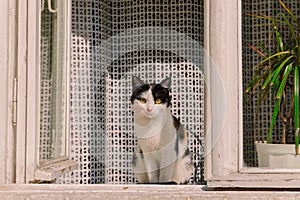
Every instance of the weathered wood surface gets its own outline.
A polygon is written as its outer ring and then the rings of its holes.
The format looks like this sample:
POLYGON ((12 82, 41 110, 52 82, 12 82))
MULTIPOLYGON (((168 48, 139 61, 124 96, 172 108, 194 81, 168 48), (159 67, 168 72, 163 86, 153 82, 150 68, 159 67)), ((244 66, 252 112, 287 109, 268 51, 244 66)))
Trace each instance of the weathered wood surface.
POLYGON ((294 191, 215 191, 206 191, 204 186, 195 186, 191 185, 185 186, 161 185, 36 185, 30 184, 25 185, 0 185, 0 200, 7 200, 14 199, 12 200, 25 199, 29 200, 42 199, 54 199, 58 200, 63 199, 111 199, 115 200, 120 199, 141 199, 145 200, 150 199, 162 199, 166 200, 170 199, 174 200, 178 199, 182 200, 195 199, 206 199, 215 200, 219 199, 236 200, 244 199, 242 200, 277 199, 283 199, 287 200, 292 199, 300 199, 300 192, 294 191))

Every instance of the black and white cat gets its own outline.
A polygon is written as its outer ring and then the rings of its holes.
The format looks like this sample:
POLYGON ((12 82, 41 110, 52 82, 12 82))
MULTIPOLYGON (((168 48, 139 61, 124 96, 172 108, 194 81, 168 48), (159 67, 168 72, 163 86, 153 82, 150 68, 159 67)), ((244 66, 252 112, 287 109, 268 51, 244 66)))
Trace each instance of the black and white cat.
POLYGON ((194 168, 192 161, 192 156, 188 148, 188 134, 186 130, 176 117, 173 116, 169 107, 171 99, 169 93, 171 82, 171 78, 166 78, 158 84, 146 84, 137 77, 134 76, 132 81, 133 91, 131 98, 132 107, 134 112, 134 124, 137 137, 137 146, 132 161, 133 171, 140 183, 167 183, 174 182, 178 184, 186 183, 190 178, 194 168))

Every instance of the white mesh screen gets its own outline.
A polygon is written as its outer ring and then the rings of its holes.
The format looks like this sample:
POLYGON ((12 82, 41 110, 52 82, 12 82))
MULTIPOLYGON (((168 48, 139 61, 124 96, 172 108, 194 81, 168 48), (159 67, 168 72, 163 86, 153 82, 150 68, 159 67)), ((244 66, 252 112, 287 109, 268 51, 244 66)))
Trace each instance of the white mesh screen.
POLYGON ((40 125, 40 161, 46 160, 51 158, 51 150, 52 142, 51 138, 52 124, 52 92, 51 64, 52 40, 52 17, 51 13, 46 10, 42 11, 41 28, 41 85, 41 101, 40 110, 41 114, 40 125))
POLYGON ((65 122, 66 111, 65 107, 66 103, 66 73, 67 69, 66 64, 66 41, 65 37, 66 29, 65 23, 67 23, 63 4, 59 4, 57 7, 58 13, 53 13, 48 10, 48 2, 42 1, 44 8, 41 13, 41 61, 40 65, 41 77, 40 76, 41 83, 40 87, 41 91, 40 101, 40 161, 46 160, 59 157, 65 154, 65 146, 64 135, 66 123, 65 122))
POLYGON ((127 176, 132 173, 130 163, 136 143, 134 129, 132 119, 132 112, 130 107, 131 83, 131 79, 132 75, 136 75, 149 82, 159 82, 167 76, 172 78, 172 110, 174 115, 178 117, 190 132, 190 148, 194 155, 194 163, 199 163, 191 181, 198 182, 201 180, 201 175, 200 162, 203 162, 203 157, 204 109, 203 101, 204 99, 203 92, 204 85, 202 72, 194 64, 185 62, 179 62, 174 64, 154 63, 141 64, 133 66, 128 66, 130 69, 120 77, 119 68, 118 64, 107 77, 107 84, 109 87, 109 91, 107 91, 107 110, 108 114, 106 120, 106 152, 110 152, 106 158, 106 182, 111 183, 122 183, 135 182, 134 176, 127 176), (121 79, 113 79, 118 77, 121 79))
POLYGON ((132 119, 132 111, 130 106, 131 84, 131 75, 137 75, 142 79, 148 82, 157 82, 168 76, 172 78, 172 111, 181 121, 189 131, 189 140, 190 148, 194 155, 194 160, 196 169, 190 182, 194 184, 203 184, 204 115, 204 88, 203 65, 203 53, 201 48, 203 44, 203 1, 176 0, 152 1, 122 1, 72 0, 71 73, 71 136, 70 140, 71 158, 79 163, 79 169, 72 172, 59 179, 56 183, 132 183, 136 182, 131 170, 131 160, 136 142, 132 119))
MULTIPOLYGON (((266 141, 266 133, 268 132, 273 109, 274 102, 270 99, 263 103, 261 110, 256 117, 255 110, 255 106, 257 102, 257 97, 255 97, 248 102, 244 101, 243 110, 243 133, 244 161, 247 166, 257 166, 257 162, 256 153, 254 147, 254 141, 258 140, 261 141, 266 141)), ((243 79, 244 91, 251 80, 253 75, 252 67, 259 62, 260 57, 252 50, 247 45, 247 43, 257 47, 261 44, 266 44, 271 47, 274 40, 270 35, 271 27, 259 26, 256 25, 268 22, 254 17, 252 17, 244 14, 242 22, 242 31, 243 61, 243 79)), ((250 13, 263 14, 272 16, 276 16, 280 12, 284 12, 278 0, 243 0, 242 3, 243 8, 243 13, 250 13)), ((300 4, 298 0, 291 0, 289 1, 284 1, 284 3, 299 15, 299 8, 300 4)), ((273 134, 273 141, 278 141, 280 138, 281 132, 280 134, 281 129, 280 122, 275 127, 273 134)), ((291 137, 287 140, 292 141, 291 137)))

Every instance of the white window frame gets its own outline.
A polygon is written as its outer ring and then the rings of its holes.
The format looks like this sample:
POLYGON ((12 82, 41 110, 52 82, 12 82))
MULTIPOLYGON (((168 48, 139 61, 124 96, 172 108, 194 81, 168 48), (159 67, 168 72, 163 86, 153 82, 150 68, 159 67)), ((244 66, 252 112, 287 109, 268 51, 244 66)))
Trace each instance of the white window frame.
POLYGON ((15 26, 12 26, 13 22, 13 18, 12 13, 15 13, 16 8, 11 1, 0 1, 0 33, 1 37, 0 42, 0 53, 1 57, 0 62, 0 78, 1 82, 0 109, 0 139, 0 184, 12 183, 15 177, 14 174, 14 151, 13 128, 12 124, 13 118, 12 110, 13 102, 12 96, 13 86, 13 80, 15 55, 14 50, 15 52, 14 46, 12 41, 15 36, 15 26))
MULTIPOLYGON (((73 161, 68 159, 68 145, 66 147, 66 153, 65 157, 53 159, 46 162, 40 163, 39 158, 39 132, 40 82, 40 17, 41 6, 40 1, 32 0, 24 1, 10 0, 0 2, 3 18, 1 18, 1 32, 4 37, 1 41, 1 48, 3 42, 3 47, 1 53, 5 59, 1 59, 1 65, 5 67, 0 69, 1 75, 1 80, 4 80, 4 95, 0 97, 1 108, 1 127, 5 127, 0 132, 1 138, 5 138, 0 143, 0 183, 28 183, 38 181, 51 181, 57 178, 61 175, 76 168, 78 164, 73 161)), ((68 130, 66 132, 65 143, 68 144, 68 130)))
MULTIPOLYGON (((9 0, 0 2, 0 32, 3 37, 0 41, 1 47, 0 52, 4 59, 0 59, 0 80, 5 80, 2 86, 4 92, 0 97, 0 112, 1 116, 0 125, 1 129, 0 136, 5 139, 0 140, 0 183, 28 183, 35 179, 35 173, 39 165, 38 157, 39 135, 39 129, 38 120, 32 120, 38 116, 39 94, 38 80, 39 74, 39 46, 37 42, 39 37, 39 12, 40 6, 36 0, 21 1, 15 0, 9 0)), ((273 170, 258 168, 249 168, 243 167, 242 120, 242 81, 241 14, 241 0, 226 1, 220 0, 205 0, 205 49, 209 52, 209 56, 214 62, 223 81, 226 95, 226 112, 224 124, 217 142, 205 158, 205 170, 208 188, 217 188, 221 187, 228 188, 234 187, 253 188, 277 188, 300 188, 300 175, 299 170, 273 170)), ((214 130, 215 119, 218 119, 218 110, 220 89, 217 84, 219 76, 210 72, 209 62, 206 62, 205 73, 208 82, 210 94, 207 100, 206 115, 207 123, 211 123, 212 130, 206 131, 207 142, 213 139, 209 137, 214 130)))
MULTIPOLYGON (((218 0, 205 1, 208 3, 207 8, 208 9, 206 17, 208 26, 206 28, 206 49, 208 49, 210 58, 212 59, 219 72, 224 84, 226 109, 225 117, 222 129, 216 144, 206 157, 206 172, 207 186, 211 188, 220 188, 218 187, 233 188, 239 187, 246 188, 300 188, 300 169, 275 169, 251 168, 243 166, 243 108, 242 103, 243 99, 242 86, 242 54, 241 27, 242 25, 241 0, 224 1, 218 0)), ((206 135, 216 135, 214 128, 218 122, 218 106, 220 103, 220 89, 217 84, 219 77, 214 73, 209 72, 210 67, 206 66, 206 74, 209 78, 210 82, 210 106, 207 107, 208 113, 208 119, 211 119, 211 123, 212 131, 206 135)), ((210 143, 214 138, 207 137, 207 143, 210 143)))

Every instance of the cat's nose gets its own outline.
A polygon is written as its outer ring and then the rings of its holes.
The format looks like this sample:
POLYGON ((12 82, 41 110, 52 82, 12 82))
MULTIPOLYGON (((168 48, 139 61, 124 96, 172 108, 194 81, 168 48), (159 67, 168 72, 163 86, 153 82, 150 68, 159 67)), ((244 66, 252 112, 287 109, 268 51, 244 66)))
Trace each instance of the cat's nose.
POLYGON ((147 111, 150 112, 154 109, 151 107, 147 107, 147 111))

